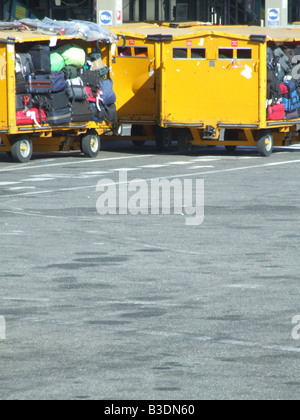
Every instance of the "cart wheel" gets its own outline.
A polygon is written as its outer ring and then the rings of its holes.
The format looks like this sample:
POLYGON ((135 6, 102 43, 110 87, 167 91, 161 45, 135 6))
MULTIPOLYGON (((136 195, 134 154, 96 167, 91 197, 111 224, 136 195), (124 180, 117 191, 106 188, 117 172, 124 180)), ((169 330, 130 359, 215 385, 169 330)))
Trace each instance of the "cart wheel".
POLYGON ((96 133, 91 133, 83 136, 81 140, 81 150, 84 154, 86 157, 95 158, 98 156, 100 149, 100 139, 99 135, 95 132, 96 133))
MULTIPOLYGON (((228 129, 226 130, 225 131, 224 138, 225 142, 227 140, 235 140, 237 139, 239 135, 239 131, 237 130, 232 129, 228 129)), ((233 153, 236 151, 237 147, 238 146, 233 145, 231 146, 225 146, 226 151, 229 153, 233 153)))
POLYGON ((238 146, 225 146, 226 151, 229 153, 234 153, 236 151, 237 147, 238 146))
POLYGON ((131 130, 131 136, 143 136, 144 132, 143 127, 142 125, 132 125, 131 130))
POLYGON ((155 140, 157 148, 159 152, 169 151, 172 145, 172 134, 171 130, 157 126, 156 128, 155 126, 155 140))
POLYGON ((188 155, 190 154, 192 150, 192 146, 190 134, 189 130, 185 129, 183 129, 179 131, 178 136, 178 150, 179 154, 184 155, 188 155))
POLYGON ((274 145, 274 139, 271 131, 269 130, 262 130, 258 132, 257 137, 257 146, 260 156, 265 157, 270 157, 273 151, 274 145))
POLYGON ((33 148, 31 139, 27 136, 20 136, 13 141, 11 147, 11 156, 14 161, 20 163, 25 163, 29 162, 32 156, 33 152, 33 148))
POLYGON ((132 143, 135 147, 140 148, 144 146, 146 142, 144 141, 137 141, 133 140, 132 143))
MULTIPOLYGON (((132 125, 131 130, 131 136, 134 137, 141 137, 145 135, 144 132, 144 127, 141 125, 132 125)), ((144 141, 132 140, 132 144, 137 148, 142 147, 145 145, 146 141, 144 141)))

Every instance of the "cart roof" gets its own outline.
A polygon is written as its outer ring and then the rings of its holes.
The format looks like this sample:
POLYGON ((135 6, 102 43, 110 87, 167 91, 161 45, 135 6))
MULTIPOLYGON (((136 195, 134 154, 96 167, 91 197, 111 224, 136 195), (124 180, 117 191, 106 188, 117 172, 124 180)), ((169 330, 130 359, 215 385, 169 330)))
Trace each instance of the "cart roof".
POLYGON ((156 24, 146 24, 134 25, 129 24, 118 28, 113 28, 113 31, 119 35, 133 36, 139 38, 145 38, 150 35, 172 36, 174 40, 178 40, 193 37, 200 37, 208 35, 241 39, 248 40, 252 35, 266 37, 267 41, 282 42, 293 42, 300 41, 300 27, 276 28, 268 28, 256 26, 213 26, 203 25, 200 23, 193 23, 190 27, 182 26, 176 27, 160 26, 156 24))
POLYGON ((105 43, 112 43, 116 42, 116 35, 112 32, 92 22, 80 21, 57 21, 46 18, 41 21, 37 19, 25 19, 11 23, 4 22, 0 22, 0 39, 6 41, 10 39, 15 42, 46 41, 54 37, 61 39, 81 39, 88 42, 93 41, 97 41, 105 43))
POLYGON ((67 36, 46 35, 40 32, 36 31, 20 31, 10 30, 6 30, 4 31, 0 31, 0 43, 2 39, 3 41, 9 40, 13 40, 18 43, 34 41, 48 41, 54 36, 59 39, 82 39, 81 37, 67 36))

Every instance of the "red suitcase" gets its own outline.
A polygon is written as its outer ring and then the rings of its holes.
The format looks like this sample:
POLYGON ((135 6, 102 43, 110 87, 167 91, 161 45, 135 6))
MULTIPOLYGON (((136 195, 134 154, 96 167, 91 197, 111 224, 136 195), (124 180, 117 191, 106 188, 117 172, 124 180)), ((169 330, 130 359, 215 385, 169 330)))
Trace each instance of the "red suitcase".
POLYGON ((286 85, 282 83, 280 83, 280 88, 282 95, 284 95, 288 94, 288 89, 287 85, 286 85))
POLYGON ((276 105, 268 107, 267 120, 284 120, 285 118, 285 106, 282 104, 276 104, 276 105))
POLYGON ((17 126, 22 125, 34 125, 41 126, 39 125, 45 123, 46 119, 46 115, 44 110, 42 108, 40 112, 40 110, 36 108, 31 108, 33 109, 20 111, 16 113, 16 122, 17 126), (40 116, 41 115, 42 120, 41 122, 40 116))
POLYGON ((92 102, 96 103, 98 99, 99 101, 100 99, 100 88, 97 93, 97 94, 94 93, 90 87, 85 86, 85 90, 86 90, 88 96, 87 100, 90 102, 92 102))

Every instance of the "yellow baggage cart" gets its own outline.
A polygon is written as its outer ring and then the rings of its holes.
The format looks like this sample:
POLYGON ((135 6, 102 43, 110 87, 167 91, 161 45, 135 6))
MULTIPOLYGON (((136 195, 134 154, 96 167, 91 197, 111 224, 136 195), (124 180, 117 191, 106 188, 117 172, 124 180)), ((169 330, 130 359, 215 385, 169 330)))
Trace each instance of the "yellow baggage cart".
POLYGON ((111 44, 104 42, 83 40, 81 36, 47 35, 36 30, 23 28, 22 30, 0 30, 0 152, 6 152, 11 155, 16 162, 28 162, 31 158, 33 152, 46 152, 80 150, 88 157, 96 157, 100 149, 100 136, 112 130, 112 124, 107 122, 87 121, 56 125, 50 125, 43 122, 26 125, 17 125, 16 114, 16 75, 15 71, 16 59, 16 54, 26 51, 33 45, 48 45, 57 47, 69 44, 80 46, 87 52, 100 48, 103 60, 107 66, 111 67, 111 44))
POLYGON ((262 156, 270 156, 274 146, 290 145, 299 142, 298 124, 300 124, 300 117, 272 121, 267 118, 267 46, 283 45, 289 47, 300 45, 300 32, 298 28, 276 29, 256 27, 202 27, 197 25, 187 28, 176 28, 154 25, 141 27, 123 27, 116 32, 120 39, 113 66, 118 92, 122 92, 119 98, 118 106, 119 124, 124 122, 133 124, 134 141, 152 139, 156 136, 156 140, 161 149, 173 140, 178 141, 181 152, 189 151, 193 145, 217 146, 222 145, 231 152, 238 146, 256 146, 262 156), (137 53, 141 47, 145 55, 142 59, 137 53))
POLYGON ((118 36, 119 40, 115 53, 112 60, 112 73, 114 77, 114 85, 117 92, 118 90, 117 105, 118 122, 119 126, 126 124, 132 125, 131 136, 126 136, 118 137, 124 140, 130 140, 137 146, 142 144, 148 140, 155 140, 159 151, 168 149, 171 140, 169 135, 170 131, 163 128, 160 124, 161 117, 160 113, 161 101, 161 60, 162 42, 172 41, 172 34, 176 30, 162 27, 158 24, 148 23, 141 23, 137 24, 128 24, 121 27, 116 27, 111 30, 118 36))

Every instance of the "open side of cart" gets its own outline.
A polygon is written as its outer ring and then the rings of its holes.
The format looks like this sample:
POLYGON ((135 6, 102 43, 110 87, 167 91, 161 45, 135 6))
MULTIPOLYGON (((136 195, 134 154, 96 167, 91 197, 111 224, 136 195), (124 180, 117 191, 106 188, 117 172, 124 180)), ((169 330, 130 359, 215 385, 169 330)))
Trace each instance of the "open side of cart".
MULTIPOLYGON (((103 62, 110 68, 111 63, 111 44, 104 42, 100 45, 98 41, 86 42, 80 37, 45 35, 36 31, 24 30, 20 31, 4 31, 0 33, 0 93, 1 97, 0 106, 0 152, 7 152, 15 161, 24 163, 30 160, 33 152, 46 152, 80 150, 88 157, 96 157, 100 150, 100 136, 112 130, 112 122, 91 119, 92 114, 84 120, 73 122, 72 119, 66 123, 47 123, 45 118, 37 121, 32 115, 32 120, 27 123, 21 123, 17 121, 16 102, 16 55, 26 52, 34 45, 49 46, 54 50, 58 47, 69 45, 77 45, 89 53, 97 49, 101 53, 103 62)), ((30 116, 31 108, 25 111, 30 116)))

